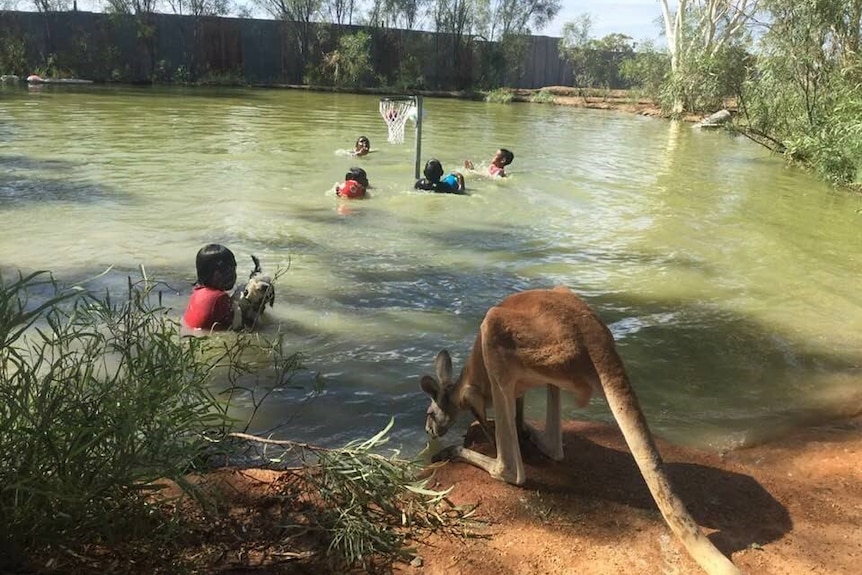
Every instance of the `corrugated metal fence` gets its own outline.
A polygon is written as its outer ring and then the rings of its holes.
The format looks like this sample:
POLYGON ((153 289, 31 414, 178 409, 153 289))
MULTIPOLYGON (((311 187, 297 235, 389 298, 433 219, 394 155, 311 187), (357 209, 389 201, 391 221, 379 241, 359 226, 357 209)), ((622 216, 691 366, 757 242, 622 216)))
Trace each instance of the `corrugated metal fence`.
MULTIPOLYGON (((152 14, 136 16, 79 12, 40 13, 3 11, 0 15, 0 67, 10 65, 9 42, 23 41, 28 69, 18 71, 24 74, 52 63, 58 70, 98 81, 146 82, 221 76, 266 85, 304 83, 304 61, 316 61, 315 52, 332 50, 339 34, 364 30, 372 37, 372 58, 375 71, 388 79, 404 73, 405 61, 416 71, 416 82, 428 89, 448 90, 475 87, 488 72, 482 69, 480 51, 498 48, 494 43, 472 42, 466 50, 449 35, 415 31, 313 24, 307 36, 311 39, 305 56, 298 26, 284 21, 152 14)), ((514 88, 536 88, 553 85, 572 85, 572 67, 560 58, 557 38, 533 36, 526 39, 523 62, 500 74, 495 83, 514 88)), ((0 75, 16 71, 0 69, 0 75)))

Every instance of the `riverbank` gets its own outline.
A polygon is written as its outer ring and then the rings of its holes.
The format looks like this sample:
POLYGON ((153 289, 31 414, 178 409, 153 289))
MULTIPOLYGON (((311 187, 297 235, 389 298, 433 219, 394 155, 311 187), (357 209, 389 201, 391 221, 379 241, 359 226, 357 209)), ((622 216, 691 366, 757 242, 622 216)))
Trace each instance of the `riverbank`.
MULTIPOLYGON (((654 575, 658 573, 693 574, 702 573, 665 526, 616 427, 594 422, 568 421, 564 428, 565 461, 555 463, 530 450, 525 455, 528 482, 520 488, 492 480, 486 473, 463 463, 448 463, 437 469, 429 487, 452 490, 448 498, 455 504, 478 505, 474 521, 462 537, 436 534, 415 543, 413 562, 395 564, 394 572, 403 575, 486 575, 490 573, 518 575, 654 575)), ((721 455, 658 442, 673 483, 691 513, 715 544, 748 575, 811 574, 850 575, 857 573, 862 557, 862 415, 851 419, 805 429, 772 443, 721 455)), ((197 566, 191 572, 273 575, 294 574, 336 575, 344 572, 308 563, 308 554, 279 538, 279 495, 290 475, 276 471, 224 469, 208 475, 209 485, 218 485, 220 503, 230 520, 220 520, 184 540, 178 554, 156 552, 152 563, 135 565, 124 561, 122 551, 110 551, 115 562, 126 573, 169 573, 181 562, 197 566)), ((465 441, 488 452, 480 433, 470 430, 465 441)))
MULTIPOLYGON (((483 575, 487 573, 609 575, 653 575, 657 573, 702 573, 664 524, 617 429, 601 424, 569 421, 565 429, 566 461, 556 464, 533 452, 526 456, 528 483, 521 489, 491 480, 485 473, 463 464, 449 464, 437 473, 435 488, 453 487, 451 498, 456 503, 479 502, 479 517, 486 522, 478 533, 488 538, 472 538, 463 543, 440 538, 419 547, 423 568, 407 567, 400 572, 411 575, 483 575)), ((692 514, 716 545, 747 574, 856 574, 862 561, 862 416, 800 431, 781 440, 721 456, 659 442, 671 479, 692 514)))

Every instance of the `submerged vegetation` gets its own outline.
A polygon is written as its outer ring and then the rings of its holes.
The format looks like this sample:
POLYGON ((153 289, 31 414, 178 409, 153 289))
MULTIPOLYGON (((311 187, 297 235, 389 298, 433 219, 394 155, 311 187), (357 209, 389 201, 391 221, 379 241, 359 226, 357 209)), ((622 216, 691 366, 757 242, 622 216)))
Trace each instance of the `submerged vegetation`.
MULTIPOLYGON (((207 523, 218 524, 221 510, 189 475, 207 471, 247 448, 248 442, 230 434, 244 431, 250 423, 230 416, 232 403, 243 393, 258 405, 274 387, 284 387, 303 369, 299 354, 285 354, 280 336, 272 340, 246 333, 207 337, 185 336, 163 306, 152 281, 129 282, 126 297, 119 299, 58 285, 49 274, 43 272, 0 279, 0 533, 0 570, 70 565, 96 572, 112 559, 103 550, 146 540, 135 560, 145 565, 153 548, 169 558, 179 540, 207 523), (186 517, 161 491, 166 481, 178 485, 184 499, 195 500, 205 512, 201 517, 186 517)), ((344 565, 393 560, 404 555, 405 530, 441 528, 464 517, 460 511, 436 512, 445 494, 425 490, 416 479, 417 463, 378 454, 389 428, 374 438, 334 450, 294 445, 301 463, 281 500, 284 522, 278 535, 289 547, 294 525, 317 534, 308 556, 344 565), (303 497, 314 504, 296 507, 303 497)), ((283 465, 284 454, 274 461, 283 465)))

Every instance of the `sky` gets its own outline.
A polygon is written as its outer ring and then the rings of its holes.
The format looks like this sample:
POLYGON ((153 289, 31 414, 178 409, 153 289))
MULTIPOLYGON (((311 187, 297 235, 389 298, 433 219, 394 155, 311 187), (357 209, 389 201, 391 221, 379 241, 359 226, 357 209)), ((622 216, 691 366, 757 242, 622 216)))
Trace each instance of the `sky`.
POLYGON ((562 7, 558 15, 547 28, 534 33, 549 36, 561 36, 563 25, 584 13, 590 14, 593 27, 591 37, 600 38, 612 33, 622 33, 632 37, 636 41, 647 39, 657 40, 661 33, 660 24, 656 21, 661 18, 661 9, 659 0, 561 0, 562 7))

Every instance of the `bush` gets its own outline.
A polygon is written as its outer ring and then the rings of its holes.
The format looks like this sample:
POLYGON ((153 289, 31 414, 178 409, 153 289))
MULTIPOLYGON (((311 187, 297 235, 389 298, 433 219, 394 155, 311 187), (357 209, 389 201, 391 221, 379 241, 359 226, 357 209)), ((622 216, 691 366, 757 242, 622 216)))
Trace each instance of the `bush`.
POLYGON ((530 98, 530 102, 534 103, 547 104, 551 104, 555 103, 555 98, 552 92, 548 90, 542 90, 535 92, 530 98))
MULTIPOLYGON (((177 323, 160 304, 151 284, 129 284, 127 298, 118 302, 106 294, 98 298, 80 289, 61 288, 43 271, 8 281, 0 277, 0 467, 0 549, 0 568, 20 567, 35 551, 62 548, 72 551, 80 546, 145 535, 170 539, 170 521, 149 498, 163 477, 185 485, 184 475, 203 466, 219 450, 220 441, 236 424, 228 415, 229 401, 223 400, 211 386, 218 372, 229 382, 258 368, 242 358, 249 352, 263 350, 279 360, 280 341, 271 346, 249 335, 202 338, 181 335, 177 323)), ((276 363, 285 373, 299 370, 296 356, 276 363)))
POLYGON ((512 102, 514 98, 514 93, 510 90, 501 88, 486 93, 485 100, 486 102, 507 104, 512 102))

